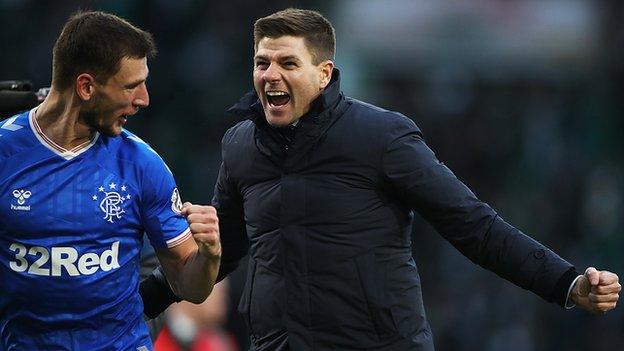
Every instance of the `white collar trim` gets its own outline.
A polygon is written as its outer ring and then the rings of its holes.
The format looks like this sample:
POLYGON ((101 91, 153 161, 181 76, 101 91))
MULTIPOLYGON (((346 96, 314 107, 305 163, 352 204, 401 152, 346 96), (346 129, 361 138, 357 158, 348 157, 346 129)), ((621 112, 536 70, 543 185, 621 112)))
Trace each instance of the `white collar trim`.
POLYGON ((38 107, 34 107, 29 113, 28 117, 30 126, 34 134, 42 145, 61 157, 67 160, 71 160, 86 151, 95 144, 99 136, 98 132, 89 140, 77 146, 70 150, 65 149, 57 144, 45 135, 38 124, 35 117, 36 111, 38 107))

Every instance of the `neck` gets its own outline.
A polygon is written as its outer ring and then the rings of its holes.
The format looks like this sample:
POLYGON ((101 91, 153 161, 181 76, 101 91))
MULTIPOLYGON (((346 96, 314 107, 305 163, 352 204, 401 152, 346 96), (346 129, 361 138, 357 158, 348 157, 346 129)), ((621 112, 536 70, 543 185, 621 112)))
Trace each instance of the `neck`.
POLYGON ((87 125, 79 118, 80 104, 77 97, 71 93, 71 91, 62 92, 52 89, 46 99, 37 109, 35 118, 43 133, 56 144, 67 150, 71 150, 75 147, 84 143, 93 137, 95 131, 87 125))

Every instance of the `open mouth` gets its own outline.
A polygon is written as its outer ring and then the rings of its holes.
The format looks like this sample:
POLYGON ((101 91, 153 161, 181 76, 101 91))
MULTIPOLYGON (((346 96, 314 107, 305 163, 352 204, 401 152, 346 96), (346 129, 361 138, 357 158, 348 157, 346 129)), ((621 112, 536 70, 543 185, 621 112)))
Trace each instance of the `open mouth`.
POLYGON ((290 95, 287 93, 283 91, 267 91, 266 94, 268 103, 273 106, 282 106, 286 104, 290 101, 290 95))

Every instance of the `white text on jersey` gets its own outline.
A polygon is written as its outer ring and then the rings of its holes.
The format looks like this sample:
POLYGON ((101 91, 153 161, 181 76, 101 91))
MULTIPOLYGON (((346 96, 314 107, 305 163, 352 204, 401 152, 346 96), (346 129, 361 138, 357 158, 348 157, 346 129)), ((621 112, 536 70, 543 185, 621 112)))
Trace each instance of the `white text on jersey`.
POLYGON ((18 243, 12 243, 9 248, 11 251, 15 252, 15 260, 9 262, 10 267, 13 271, 20 272, 26 272, 30 274, 44 276, 60 276, 64 273, 70 276, 86 275, 90 275, 96 272, 100 269, 104 271, 109 271, 120 267, 118 262, 119 250, 119 240, 112 244, 110 249, 104 250, 101 255, 94 253, 85 253, 78 257, 78 251, 72 247, 51 247, 49 251, 46 247, 34 246, 29 248, 22 244, 18 243), (37 258, 31 265, 26 259, 27 255, 37 258), (50 268, 44 268, 48 261, 50 261, 50 268))

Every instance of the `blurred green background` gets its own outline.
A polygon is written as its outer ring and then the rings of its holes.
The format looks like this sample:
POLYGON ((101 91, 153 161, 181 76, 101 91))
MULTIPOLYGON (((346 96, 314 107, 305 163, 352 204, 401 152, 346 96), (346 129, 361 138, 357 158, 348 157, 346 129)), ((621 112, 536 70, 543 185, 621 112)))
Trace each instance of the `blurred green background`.
MULTIPOLYGON (((29 79, 36 88, 49 86, 51 78, 51 49, 63 23, 76 9, 101 9, 121 16, 154 34, 160 52, 149 64, 151 106, 132 118, 126 127, 150 143, 171 166, 185 201, 209 203, 220 159, 219 148, 222 134, 239 120, 223 112, 252 87, 252 26, 256 19, 289 6, 320 10, 333 22, 337 31, 337 65, 343 72, 343 89, 346 94, 410 116, 420 126, 431 149, 482 199, 492 205, 508 221, 551 248, 583 270, 590 264, 624 274, 624 240, 622 230, 624 207, 624 7, 623 1, 557 0, 444 0, 226 1, 154 0, 96 1, 46 1, 0 0, 0 80, 29 79)), ((426 308, 438 350, 530 351, 535 350, 616 350, 624 347, 624 313, 621 307, 605 316, 594 316, 578 310, 562 310, 470 263, 420 219, 414 225, 414 252, 422 279, 426 308)), ((240 271, 232 275, 230 313, 226 328, 237 336, 243 349, 247 344, 244 328, 234 311, 244 277, 240 271)))

